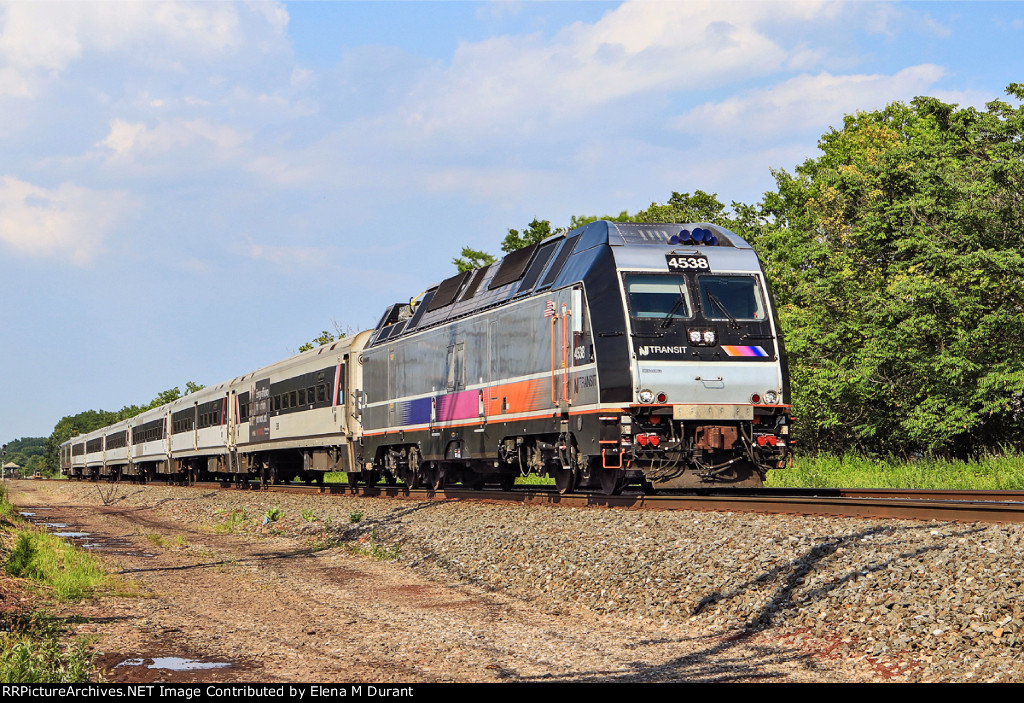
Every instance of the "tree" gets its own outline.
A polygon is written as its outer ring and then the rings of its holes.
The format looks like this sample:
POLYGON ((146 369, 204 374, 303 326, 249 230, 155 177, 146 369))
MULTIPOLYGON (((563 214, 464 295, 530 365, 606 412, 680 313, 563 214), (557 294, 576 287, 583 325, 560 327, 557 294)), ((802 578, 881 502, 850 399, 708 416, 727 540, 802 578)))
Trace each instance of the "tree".
POLYGON ((306 351, 328 344, 334 341, 342 339, 353 331, 350 327, 339 324, 336 320, 332 320, 332 324, 336 332, 332 333, 324 329, 319 336, 308 342, 300 346, 298 350, 300 353, 306 351))
MULTIPOLYGON (((1024 446, 1024 354, 1024 197, 1024 109, 995 100, 982 112, 923 98, 845 117, 843 128, 824 135, 819 145, 824 154, 797 167, 794 174, 776 171, 777 190, 764 196, 758 226, 747 233, 765 263, 775 291, 788 349, 801 439, 815 448, 835 450, 858 448, 881 452, 930 452, 964 456, 1009 445, 1024 446)), ((1014 83, 1007 93, 1024 100, 1024 87, 1014 83)))
MULTIPOLYGON (((502 244, 502 251, 509 253, 530 245, 538 243, 551 236, 566 231, 558 227, 553 230, 549 220, 539 220, 535 218, 522 232, 510 228, 502 244)), ((464 246, 460 257, 452 260, 459 273, 476 269, 493 263, 498 259, 489 253, 464 246)))
POLYGON ((461 257, 453 259, 452 263, 456 266, 458 272, 462 273, 486 266, 490 265, 496 261, 496 257, 485 252, 473 249, 469 247, 464 247, 461 253, 461 257))
POLYGON ((550 236, 564 232, 564 229, 558 228, 552 229, 549 221, 534 218, 522 232, 515 229, 509 229, 507 234, 502 243, 502 251, 509 253, 542 241, 550 236))
MULTIPOLYGON (((44 466, 44 473, 51 475, 59 475, 59 448, 62 443, 73 437, 90 432, 135 416, 145 411, 159 407, 182 397, 178 386, 161 392, 151 401, 143 406, 133 405, 122 407, 119 411, 87 410, 72 416, 65 416, 56 425, 50 436, 45 439, 44 466)), ((190 381, 186 382, 187 394, 201 390, 205 386, 190 381)))
POLYGON ((334 335, 324 329, 320 335, 311 341, 303 344, 298 349, 299 352, 303 352, 311 350, 320 346, 323 346, 332 342, 336 339, 334 335))

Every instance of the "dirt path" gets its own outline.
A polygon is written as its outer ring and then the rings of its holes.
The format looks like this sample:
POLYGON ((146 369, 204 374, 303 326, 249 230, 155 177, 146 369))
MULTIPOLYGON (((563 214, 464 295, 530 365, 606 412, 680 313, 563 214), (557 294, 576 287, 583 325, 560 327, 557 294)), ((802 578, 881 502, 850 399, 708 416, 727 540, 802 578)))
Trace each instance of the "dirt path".
POLYGON ((465 584, 436 582, 399 563, 376 560, 341 547, 315 551, 297 537, 220 534, 198 524, 182 524, 165 509, 166 498, 133 505, 125 501, 105 506, 81 495, 69 503, 69 491, 53 482, 19 482, 11 484, 11 501, 43 522, 67 525, 66 530, 90 533, 84 539, 120 577, 126 596, 112 596, 67 607, 84 618, 77 631, 94 635, 108 682, 410 682, 717 680, 822 680, 821 660, 773 642, 712 639, 677 626, 639 631, 631 623, 577 608, 555 618, 544 603, 529 603, 465 584), (220 667, 178 670, 152 667, 160 657, 175 657, 220 667))

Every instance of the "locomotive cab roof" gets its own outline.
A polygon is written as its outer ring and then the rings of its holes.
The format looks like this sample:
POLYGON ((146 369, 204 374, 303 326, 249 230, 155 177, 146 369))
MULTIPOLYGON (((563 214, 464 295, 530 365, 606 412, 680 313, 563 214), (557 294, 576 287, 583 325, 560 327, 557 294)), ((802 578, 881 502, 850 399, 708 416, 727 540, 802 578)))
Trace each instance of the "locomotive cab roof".
POLYGON ((708 223, 622 223, 600 220, 509 253, 503 259, 487 266, 457 274, 428 289, 417 302, 395 303, 387 309, 375 328, 370 346, 440 324, 550 289, 557 289, 586 279, 597 267, 600 252, 611 250, 616 266, 624 268, 665 268, 664 254, 675 252, 681 254, 697 251, 712 261, 717 268, 736 270, 759 270, 755 254, 749 244, 738 235, 723 227, 708 223))

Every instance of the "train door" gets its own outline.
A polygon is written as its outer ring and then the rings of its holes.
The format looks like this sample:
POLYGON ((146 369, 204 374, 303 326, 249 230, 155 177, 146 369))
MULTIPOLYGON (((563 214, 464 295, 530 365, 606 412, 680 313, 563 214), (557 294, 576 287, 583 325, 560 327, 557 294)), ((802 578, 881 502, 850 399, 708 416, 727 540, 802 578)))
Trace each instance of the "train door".
POLYGON ((232 388, 227 395, 226 442, 226 456, 228 464, 227 470, 231 473, 235 473, 238 471, 236 445, 237 437, 238 403, 237 391, 232 388))
POLYGON ((347 387, 346 366, 342 357, 337 357, 331 400, 332 404, 334 425, 344 432, 350 433, 350 423, 351 419, 348 413, 348 404, 346 400, 347 387))

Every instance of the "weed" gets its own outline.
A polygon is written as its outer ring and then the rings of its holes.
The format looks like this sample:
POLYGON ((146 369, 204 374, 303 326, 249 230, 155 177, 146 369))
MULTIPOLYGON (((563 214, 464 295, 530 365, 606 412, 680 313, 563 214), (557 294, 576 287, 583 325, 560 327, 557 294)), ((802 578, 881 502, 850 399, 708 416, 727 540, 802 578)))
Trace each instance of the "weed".
POLYGON ((361 522, 365 514, 361 511, 352 511, 349 517, 349 521, 353 524, 361 522))
POLYGON ((7 683, 88 683, 95 675, 93 656, 89 651, 85 640, 80 639, 62 644, 59 629, 37 616, 31 619, 12 624, 11 631, 0 634, 0 681, 7 683))
MULTIPOLYGON (((215 531, 219 533, 232 533, 249 520, 247 513, 244 509, 233 509, 226 517, 224 521, 215 526, 215 531)), ((218 511, 223 514, 227 511, 218 511)))
POLYGON ((265 512, 264 518, 264 524, 267 524, 269 522, 275 522, 281 518, 284 512, 277 506, 269 509, 265 512))
POLYGON ((391 545, 385 544, 379 541, 376 529, 372 529, 369 535, 364 535, 360 537, 357 544, 351 544, 347 545, 348 550, 353 553, 369 556, 375 559, 384 561, 399 559, 401 552, 401 546, 398 542, 391 545))
POLYGON ((92 555, 78 549, 56 536, 32 530, 20 530, 17 540, 5 567, 9 574, 30 579, 52 588, 56 597, 61 600, 76 600, 84 597, 107 581, 99 561, 92 555))
POLYGON ((999 456, 984 456, 972 461, 957 461, 934 457, 922 457, 907 461, 890 457, 873 458, 851 453, 840 456, 822 454, 796 457, 792 468, 769 472, 766 485, 774 487, 908 488, 971 490, 1019 490, 1024 488, 1024 456, 1011 454, 999 456))
POLYGON ((11 551, 5 568, 8 573, 14 576, 33 578, 35 574, 32 563, 36 550, 30 532, 21 532, 18 536, 14 549, 11 551))
POLYGON ((0 516, 11 522, 15 522, 20 520, 20 516, 16 508, 8 501, 8 490, 6 484, 0 483, 0 516))
POLYGON ((301 514, 302 518, 307 522, 316 522, 317 518, 312 510, 306 509, 302 509, 301 514))

